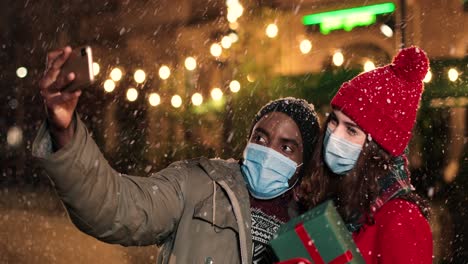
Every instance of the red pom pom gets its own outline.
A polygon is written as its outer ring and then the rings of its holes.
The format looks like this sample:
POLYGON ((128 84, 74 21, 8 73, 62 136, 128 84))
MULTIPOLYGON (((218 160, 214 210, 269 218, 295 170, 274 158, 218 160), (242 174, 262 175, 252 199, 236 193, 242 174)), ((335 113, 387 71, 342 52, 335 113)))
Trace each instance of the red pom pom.
POLYGON ((406 80, 414 82, 423 80, 428 71, 429 65, 429 61, 425 53, 422 49, 413 46, 413 47, 402 49, 396 56, 393 61, 394 69, 397 75, 406 80))

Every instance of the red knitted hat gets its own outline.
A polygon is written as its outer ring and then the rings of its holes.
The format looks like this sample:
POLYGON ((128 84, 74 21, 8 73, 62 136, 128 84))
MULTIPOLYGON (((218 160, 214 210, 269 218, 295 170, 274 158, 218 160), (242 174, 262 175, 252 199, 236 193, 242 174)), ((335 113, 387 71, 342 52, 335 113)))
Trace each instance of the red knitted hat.
POLYGON ((418 106, 423 89, 422 81, 429 69, 429 61, 424 51, 416 47, 410 47, 400 51, 393 60, 393 63, 359 75, 342 85, 330 104, 340 110, 349 117, 385 150, 394 156, 401 155, 407 146, 412 134, 412 130, 415 122, 418 106))

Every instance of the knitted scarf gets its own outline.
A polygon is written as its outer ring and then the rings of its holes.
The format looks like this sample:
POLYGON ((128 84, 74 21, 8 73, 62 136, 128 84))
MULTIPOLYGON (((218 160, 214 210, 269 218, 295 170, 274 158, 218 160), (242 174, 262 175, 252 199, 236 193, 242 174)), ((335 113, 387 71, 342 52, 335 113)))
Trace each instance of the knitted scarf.
MULTIPOLYGON (((415 190, 411 183, 410 177, 410 173, 408 169, 408 161, 405 153, 404 155, 399 156, 394 159, 388 174, 384 177, 380 178, 378 182, 380 187, 379 195, 376 199, 371 206, 371 211, 374 213, 378 211, 386 202, 390 200, 401 196, 409 193, 415 190)), ((360 229, 362 225, 362 215, 358 214, 353 219, 355 220, 347 224, 348 229, 350 232, 354 232, 360 229)))

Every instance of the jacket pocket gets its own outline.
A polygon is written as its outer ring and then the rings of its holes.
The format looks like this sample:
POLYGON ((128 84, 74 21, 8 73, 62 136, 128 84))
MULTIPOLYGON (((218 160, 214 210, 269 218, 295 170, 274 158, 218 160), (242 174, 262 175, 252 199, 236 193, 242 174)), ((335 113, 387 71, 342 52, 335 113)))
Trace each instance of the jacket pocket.
POLYGON ((230 228, 237 232, 238 232, 238 225, 234 213, 233 209, 228 197, 222 189, 218 186, 216 186, 215 191, 215 195, 212 195, 203 201, 194 206, 194 218, 202 220, 211 224, 216 227, 221 229, 230 228))

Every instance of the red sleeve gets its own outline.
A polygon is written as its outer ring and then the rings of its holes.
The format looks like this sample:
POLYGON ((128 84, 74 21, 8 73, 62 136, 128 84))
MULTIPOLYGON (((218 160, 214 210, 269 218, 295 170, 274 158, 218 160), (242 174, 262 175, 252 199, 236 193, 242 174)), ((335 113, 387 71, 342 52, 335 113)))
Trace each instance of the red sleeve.
POLYGON ((433 252, 432 241, 432 233, 428 222, 414 203, 399 199, 388 201, 381 209, 376 216, 376 224, 379 229, 376 243, 379 262, 383 264, 398 263, 405 263, 420 264, 432 263, 432 256, 433 252))

